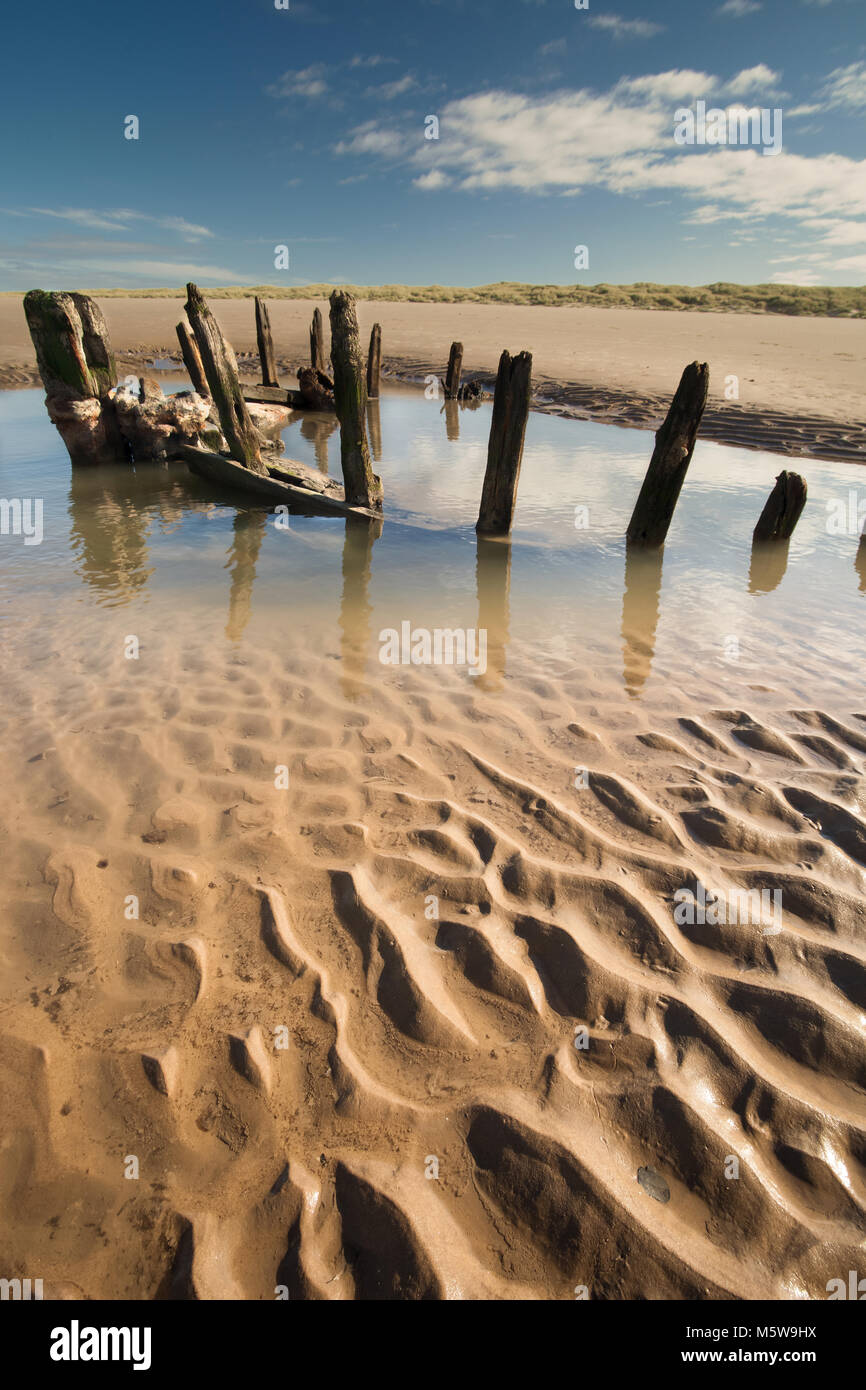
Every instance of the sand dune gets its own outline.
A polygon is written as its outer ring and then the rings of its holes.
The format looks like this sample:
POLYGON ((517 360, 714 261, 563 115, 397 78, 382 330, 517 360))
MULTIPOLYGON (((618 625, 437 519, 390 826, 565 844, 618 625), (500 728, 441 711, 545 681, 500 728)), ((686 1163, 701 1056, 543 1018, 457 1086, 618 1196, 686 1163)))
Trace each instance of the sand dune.
POLYGON ((4 871, 2 1064, 4 1267, 40 1274, 55 1296, 155 1298, 377 1298, 604 1298, 824 1298, 827 1281, 859 1266, 866 1223, 866 943, 863 902, 865 714, 799 707, 778 688, 733 711, 651 699, 631 704, 600 665, 588 696, 584 671, 515 651, 507 691, 484 689, 441 669, 341 682, 329 646, 285 632, 278 643, 222 642, 194 621, 148 633, 152 658, 131 676, 102 620, 56 682, 35 650, 28 668, 3 671, 9 711, 2 734, 4 871), (760 922, 676 923, 675 893, 698 882, 718 892, 783 888, 783 929, 774 935, 760 922), (277 766, 289 767, 291 795, 273 785, 277 766), (575 766, 590 769, 585 787, 574 787, 575 766))

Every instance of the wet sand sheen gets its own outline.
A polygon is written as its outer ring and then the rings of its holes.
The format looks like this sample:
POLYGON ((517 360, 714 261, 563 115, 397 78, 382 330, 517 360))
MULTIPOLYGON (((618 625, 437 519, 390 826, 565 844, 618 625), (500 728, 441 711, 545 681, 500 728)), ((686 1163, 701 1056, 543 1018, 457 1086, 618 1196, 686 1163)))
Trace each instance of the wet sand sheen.
MULTIPOLYGON (((824 1297, 827 1281, 855 1267, 864 1232, 866 942, 863 905, 866 728, 853 541, 806 529, 783 570, 738 540, 736 573, 721 587, 697 585, 696 562, 726 575, 734 552, 708 553, 699 484, 663 560, 628 565, 592 480, 611 469, 611 491, 628 491, 641 463, 568 453, 577 483, 560 520, 550 508, 552 452, 528 454, 515 544, 474 544, 461 510, 476 490, 474 416, 461 416, 463 453, 449 460, 420 425, 405 443, 406 404, 384 401, 380 428, 400 529, 293 520, 284 536, 263 513, 226 508, 168 473, 127 487, 61 473, 43 562, 17 556, 14 617, 4 582, 3 843, 3 1196, 6 1266, 40 1272, 54 1292, 102 1297, 272 1298, 278 1284, 296 1298, 570 1298, 584 1285, 592 1298, 824 1297), (378 631, 401 618, 489 629, 487 672, 381 665, 378 631), (783 889, 783 931, 767 936, 760 922, 677 922, 676 892, 701 884, 718 893, 783 889), (847 651, 811 622, 816 571, 839 582, 835 637, 851 628, 847 651), (718 641, 736 612, 743 660, 727 661, 718 641), (576 537, 572 510, 588 499, 596 530, 576 537), (410 524, 413 486, 438 531, 410 524), (715 600, 723 616, 682 630, 715 600), (767 635, 785 655, 760 665, 767 635), (130 634, 141 643, 137 661, 123 655, 130 634)), ((719 477, 705 498, 726 531, 742 525, 719 477)))

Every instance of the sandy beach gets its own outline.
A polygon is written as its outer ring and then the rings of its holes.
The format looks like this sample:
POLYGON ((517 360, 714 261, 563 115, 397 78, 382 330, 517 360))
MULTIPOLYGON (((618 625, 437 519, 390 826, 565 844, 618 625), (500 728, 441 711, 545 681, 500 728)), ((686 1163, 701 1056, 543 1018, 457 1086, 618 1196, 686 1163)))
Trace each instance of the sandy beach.
MULTIPOLYGON (((501 349, 532 351, 536 406, 581 418, 647 429, 660 425, 685 364, 696 359, 710 364, 710 399, 702 424, 702 437, 788 455, 866 462, 866 409, 863 404, 863 365, 866 360, 866 320, 653 310, 461 304, 358 302, 361 333, 367 336, 374 321, 382 323, 384 370, 415 381, 444 372, 452 339, 464 342, 464 375, 492 384, 501 349), (725 399, 726 378, 737 377, 739 399, 725 399)), ((175 325, 183 315, 183 299, 105 297, 100 301, 121 367, 138 370, 154 357, 178 355, 175 325)), ((0 295, 0 387, 38 385, 35 360, 19 296, 0 295)), ((285 374, 309 360, 309 323, 315 308, 320 307, 327 327, 328 301, 272 300, 269 307, 278 364, 285 374)), ((235 349, 242 371, 252 379, 257 371, 254 308, 250 299, 213 300, 216 315, 235 349)))
MULTIPOLYGON (((295 517, 282 533, 265 510, 237 510, 177 466, 73 472, 38 401, 10 392, 3 408, 30 412, 32 434, 16 435, 19 491, 37 468, 46 497, 46 552, 3 552, 15 571, 0 661, 3 682, 0 1084, 0 1261, 7 1276, 40 1275, 48 1298, 252 1300, 623 1300, 820 1299, 861 1260, 866 1214, 865 733, 856 536, 827 537, 821 519, 845 469, 813 464, 814 505, 788 555, 749 567, 749 526, 772 465, 759 483, 713 448, 696 462, 666 554, 622 564, 622 529, 643 468, 645 439, 559 420, 536 419, 520 480, 525 520, 512 546, 473 538, 488 407, 463 413, 456 436, 440 406, 403 387, 381 401, 381 464, 390 507, 411 501, 415 515, 362 527, 295 517), (475 677, 446 665, 388 667, 376 658, 381 626, 407 616, 429 624, 474 622, 487 633, 487 669, 475 677), (608 530, 597 543, 549 500, 569 480, 608 530), (737 548, 718 552, 718 535, 743 529, 737 548), (738 661, 724 655, 732 631, 743 645, 738 661)), ((287 447, 323 448, 310 419, 336 437, 335 422, 307 417, 287 447)))

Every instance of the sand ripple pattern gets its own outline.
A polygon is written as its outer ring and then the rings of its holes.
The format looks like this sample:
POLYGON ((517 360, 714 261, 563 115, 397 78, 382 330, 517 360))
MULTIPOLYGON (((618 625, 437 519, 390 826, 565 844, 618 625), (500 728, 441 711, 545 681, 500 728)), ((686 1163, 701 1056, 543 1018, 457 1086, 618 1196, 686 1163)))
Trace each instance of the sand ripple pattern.
POLYGON ((745 709, 666 708, 587 699, 585 674, 560 661, 549 677, 513 674, 506 695, 441 671, 382 677, 350 689, 331 653, 306 644, 254 652, 161 635, 134 674, 117 654, 97 650, 62 682, 8 674, 2 831, 7 850, 2 938, 2 1272, 40 1275, 56 1297, 247 1299, 419 1299, 602 1298, 824 1298, 827 1281, 862 1267, 866 1220, 866 938, 864 916, 866 715, 795 707, 764 691, 745 709), (783 890, 783 926, 675 921, 676 891, 702 883, 709 891, 783 890), (288 767, 288 790, 275 786, 276 767, 288 767))

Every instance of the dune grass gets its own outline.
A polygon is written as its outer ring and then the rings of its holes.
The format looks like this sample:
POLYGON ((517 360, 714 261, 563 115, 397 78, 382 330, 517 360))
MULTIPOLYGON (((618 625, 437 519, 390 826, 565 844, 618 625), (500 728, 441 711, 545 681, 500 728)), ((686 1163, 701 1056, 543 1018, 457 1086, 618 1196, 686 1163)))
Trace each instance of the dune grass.
MULTIPOLYGON (((852 287, 802 286, 772 284, 744 285, 722 282, 700 287, 652 284, 644 282, 627 285, 537 285, 514 282, 501 282, 484 286, 464 287, 388 285, 380 286, 344 286, 360 300, 429 303, 465 302, 525 305, 623 307, 666 310, 779 314, 793 316, 866 317, 866 286, 852 287)), ((210 299, 241 299, 259 295, 272 299, 326 299, 335 287, 332 283, 290 287, 269 285, 205 288, 210 299)), ((92 289, 83 291, 98 297, 159 298, 186 298, 184 287, 143 289, 92 289)))

